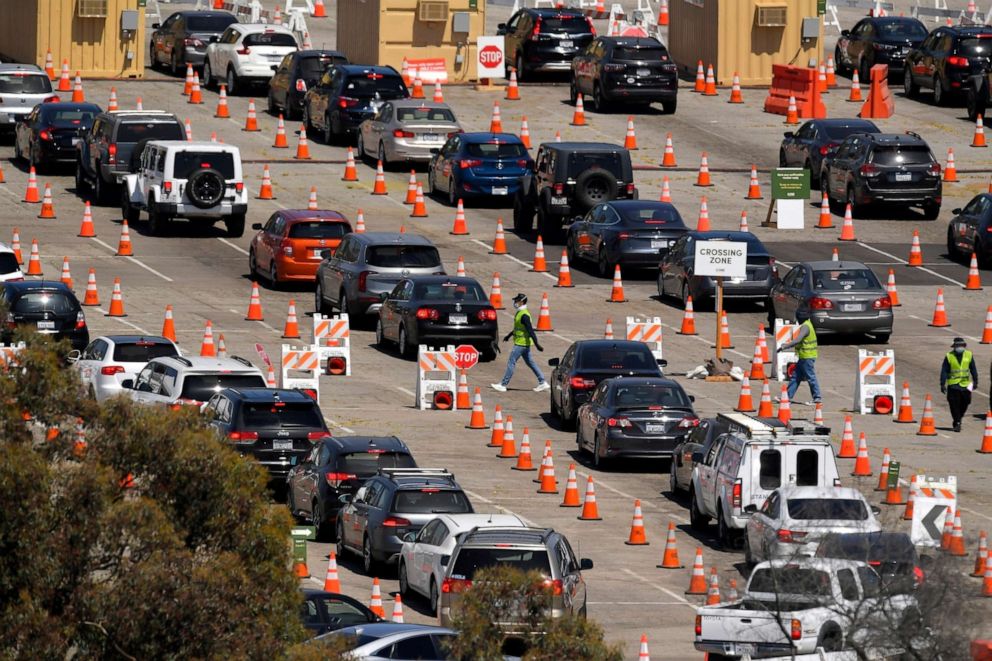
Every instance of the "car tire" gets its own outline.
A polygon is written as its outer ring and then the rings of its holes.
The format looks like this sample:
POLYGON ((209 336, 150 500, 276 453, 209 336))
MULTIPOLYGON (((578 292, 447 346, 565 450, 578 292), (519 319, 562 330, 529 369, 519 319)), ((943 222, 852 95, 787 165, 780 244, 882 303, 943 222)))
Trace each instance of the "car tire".
POLYGON ((240 79, 233 67, 229 66, 226 75, 226 93, 231 96, 237 96, 242 92, 240 79))
POLYGON ((498 354, 498 341, 494 338, 488 348, 484 348, 480 350, 480 362, 490 362, 495 360, 498 354))
POLYGON ((342 289, 339 293, 338 304, 339 311, 343 314, 348 314, 354 320, 350 322, 353 326, 357 324, 357 316, 354 312, 350 303, 346 292, 342 289))
POLYGON ((311 508, 311 522, 315 529, 315 541, 326 541, 328 537, 328 532, 323 509, 318 499, 313 502, 311 508))
POLYGON ((127 221, 129 225, 134 225, 140 220, 140 209, 131 205, 126 186, 122 187, 121 200, 121 205, 122 217, 127 221))
POLYGON ((269 264, 269 268, 265 278, 268 280, 270 288, 273 290, 277 290, 280 288, 280 284, 278 272, 278 268, 276 263, 273 259, 269 264))
POLYGON ((601 203, 615 199, 618 192, 618 187, 615 177, 606 173, 600 169, 589 169, 578 176, 574 188, 575 199, 582 207, 591 208, 601 203))
POLYGON ((746 532, 744 535, 743 547, 744 555, 744 561, 749 573, 751 568, 756 564, 754 558, 746 532))
POLYGON ((890 337, 891 333, 875 333, 874 336, 874 342, 878 344, 888 344, 890 337))
POLYGON ((362 132, 360 129, 357 134, 355 151, 357 160, 366 162, 369 156, 365 150, 364 137, 362 132))
POLYGON ((907 68, 904 74, 903 87, 905 96, 911 99, 916 97, 919 92, 919 87, 915 82, 912 75, 909 73, 909 69, 907 68))
POLYGON ((96 173, 95 180, 94 191, 93 189, 95 203, 99 206, 105 206, 111 203, 111 189, 112 185, 105 181, 98 169, 96 173))
POLYGON ((976 122, 979 115, 986 116, 988 91, 987 85, 983 84, 983 90, 979 92, 969 87, 966 97, 966 108, 969 121, 976 122))
POLYGON ((238 238, 244 235, 246 219, 245 214, 232 214, 224 219, 227 236, 230 238, 238 238))
POLYGON ((185 189, 185 193, 191 203, 199 209, 210 209, 220 204, 223 198, 225 187, 225 177, 221 172, 213 168, 202 168, 195 171, 188 177, 185 189))
POLYGON ((855 218, 859 218, 863 216, 865 210, 864 206, 857 203, 855 191, 853 185, 849 185, 847 189, 847 194, 846 203, 850 205, 852 217, 855 218))
POLYGON ((163 236, 166 232, 167 226, 171 220, 170 216, 155 209, 154 204, 154 198, 149 199, 148 219, 146 229, 149 235, 154 236, 163 236))
POLYGON ((689 298, 691 295, 691 291, 688 282, 683 282, 680 295, 683 309, 687 308, 689 298))
POLYGON ((765 303, 765 308, 767 315, 767 325, 770 330, 774 330, 775 324, 775 320, 778 318, 775 309, 773 300, 770 296, 765 303))
POLYGON ((381 318, 376 320, 375 335, 376 345, 381 349, 386 347, 387 341, 384 336, 384 332, 382 324, 381 318))
POLYGON ((676 113, 678 104, 677 98, 673 98, 673 99, 661 102, 663 114, 671 115, 676 113))
POLYGON ((413 355, 413 350, 409 343, 409 339, 404 325, 401 325, 399 330, 398 341, 398 345, 400 356, 404 358, 409 358, 413 355))
POLYGON ((592 456, 592 461, 593 467, 600 470, 604 469, 608 461, 606 458, 601 456, 601 445, 598 433, 594 438, 594 442, 592 456))
POLYGON ((428 170, 427 181, 427 186, 424 192, 426 197, 431 197, 435 196, 436 192, 436 187, 433 168, 429 166, 428 170))
POLYGON ((948 227, 946 238, 946 252, 949 259, 953 261, 957 261, 960 259, 961 255, 954 240, 954 234, 952 228, 948 227))
POLYGON ((935 220, 939 217, 940 209, 940 205, 931 202, 929 203, 924 203, 922 208, 924 220, 931 221, 935 220))
POLYGON ((546 212, 546 207, 543 203, 538 205, 537 216, 537 234, 541 236, 544 243, 553 244, 559 242, 561 237, 562 229, 555 217, 546 212))
POLYGON ((154 43, 149 44, 149 54, 148 67, 153 70, 157 69, 158 63, 156 57, 156 51, 154 43))
POLYGON ((570 234, 566 240, 566 253, 569 263, 571 264, 575 263, 578 259, 578 255, 575 248, 574 241, 574 236, 570 234))
POLYGON ((575 431, 577 428, 576 412, 574 410, 570 411, 567 407, 562 407, 560 413, 560 417, 562 428, 566 431, 575 431))
POLYGON ((384 171, 389 169, 390 165, 383 142, 380 139, 377 149, 377 161, 381 161, 384 171))
POLYGON ((787 167, 788 165, 785 153, 783 149, 780 149, 779 154, 779 167, 787 167))
POLYGON ((862 59, 859 64, 859 83, 865 85, 870 85, 871 80, 870 69, 871 68, 868 62, 863 58, 862 59))
POLYGON ((270 90, 267 96, 267 112, 272 116, 276 116, 279 114, 279 110, 276 104, 273 96, 271 90, 270 90))
POLYGON ((373 552, 371 544, 370 538, 367 534, 363 537, 362 552, 362 568, 366 575, 372 576, 376 569, 378 564, 373 552))
MULTIPOLYGON (((552 416, 561 419, 561 413, 555 402, 554 394, 554 390, 553 385, 549 390, 549 410, 552 416)), ((579 439, 577 432, 577 443, 579 439)))
POLYGON ((335 142, 336 133, 334 129, 334 125, 329 116, 324 116, 324 125, 323 140, 325 144, 330 145, 335 142))
POLYGON ((690 525, 692 529, 699 531, 704 531, 707 529, 710 519, 702 514, 699 510, 695 492, 694 485, 689 484, 690 500, 689 508, 690 512, 690 525))
POLYGON ((438 617, 440 616, 439 611, 439 596, 436 582, 433 577, 431 579, 429 593, 429 604, 433 616, 438 617))
POLYGON ((516 234, 521 235, 530 234, 533 229, 535 208, 526 198, 524 193, 520 192, 514 197, 513 218, 513 228, 516 234))
POLYGON ((256 258, 255 254, 254 249, 249 249, 248 262, 248 271, 249 279, 255 282, 258 280, 258 275, 256 267, 256 258))
POLYGON ((302 123, 307 131, 308 135, 317 136, 317 130, 312 121, 312 117, 305 102, 302 112, 302 123))
POLYGON ((821 649, 825 652, 836 652, 840 651, 844 648, 843 635, 839 630, 834 627, 824 627, 817 638, 816 648, 821 649))
POLYGON ((835 46, 834 60, 835 62, 835 69, 837 74, 844 74, 848 72, 848 67, 843 63, 842 54, 839 46, 835 46))
POLYGON ((447 204, 452 207, 456 207, 458 202, 457 191, 457 183, 454 174, 452 174, 449 183, 447 195, 447 204))
POLYGON ((682 490, 678 483, 675 461, 674 458, 670 464, 669 471, 670 469, 670 482, 669 487, 671 495, 678 495, 682 490))
POLYGON ((75 175, 75 188, 76 194, 81 196, 89 187, 84 174, 81 162, 77 161, 75 175))
POLYGON ((820 178, 819 186, 821 194, 827 194, 828 205, 832 211, 834 207, 834 202, 830 193, 829 178, 826 172, 822 172, 820 178))
POLYGON ((203 66, 203 70, 202 83, 204 88, 209 89, 212 84, 212 77, 213 73, 209 62, 209 58, 205 57, 203 66))
POLYGON ((410 589, 406 565, 402 560, 400 560, 398 570, 398 587, 400 596, 406 601, 410 595, 410 589))
POLYGON ((578 90, 576 86, 576 82, 574 78, 570 81, 569 92, 569 97, 570 105, 575 106, 577 103, 578 94, 578 90))
POLYGON ((734 544, 733 533, 727 524, 722 511, 722 507, 718 507, 717 517, 718 540, 723 551, 732 551, 734 544))
POLYGON ((944 89, 939 76, 934 76, 932 83, 933 87, 933 101, 935 106, 944 106, 947 102, 947 94, 944 89))
POLYGON ((610 261, 605 247, 601 246, 597 258, 597 271, 600 277, 605 278, 612 278, 615 269, 614 266, 610 261))
POLYGON ((595 83, 593 89, 593 104, 597 113, 606 113, 608 110, 608 103, 603 93, 601 85, 599 83, 595 83))
POLYGON ((174 51, 170 57, 170 73, 174 76, 178 76, 180 73, 180 67, 177 55, 174 51))
POLYGON ((522 53, 518 53, 514 61, 515 63, 515 69, 517 77, 518 83, 524 81, 525 77, 529 77, 526 73, 526 69, 524 65, 524 61, 522 53))
POLYGON ((347 554, 348 550, 347 546, 345 542, 343 523, 342 519, 339 515, 335 530, 335 548, 336 556, 339 561, 347 554))

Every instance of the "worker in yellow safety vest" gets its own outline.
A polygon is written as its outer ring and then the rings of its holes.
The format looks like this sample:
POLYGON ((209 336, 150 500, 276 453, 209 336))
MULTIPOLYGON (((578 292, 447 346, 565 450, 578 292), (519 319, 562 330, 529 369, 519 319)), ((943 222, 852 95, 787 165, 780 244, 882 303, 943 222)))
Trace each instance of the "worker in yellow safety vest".
POLYGON ((952 343, 952 350, 946 354, 941 368, 940 379, 941 392, 946 395, 952 418, 953 429, 956 433, 961 431, 961 422, 971 402, 972 392, 978 385, 978 374, 972 352, 966 349, 967 344, 963 338, 957 336, 952 343))
POLYGON ((538 384, 533 390, 537 392, 548 390, 550 386, 546 381, 543 374, 532 356, 531 347, 543 352, 543 348, 539 342, 532 323, 532 316, 527 307, 527 297, 523 293, 519 293, 512 299, 515 312, 512 331, 503 338, 504 343, 512 338, 513 347, 509 356, 504 376, 500 383, 491 384, 492 389, 505 393, 514 373, 516 363, 521 357, 538 379, 538 384))
POLYGON ((818 353, 817 336, 809 316, 809 311, 805 309, 797 309, 796 318, 799 323, 798 331, 792 340, 783 344, 779 349, 785 351, 795 347, 797 360, 794 370, 789 378, 788 395, 790 402, 794 400, 795 395, 801 382, 808 381, 814 404, 822 402, 822 395, 815 371, 815 363, 818 353))

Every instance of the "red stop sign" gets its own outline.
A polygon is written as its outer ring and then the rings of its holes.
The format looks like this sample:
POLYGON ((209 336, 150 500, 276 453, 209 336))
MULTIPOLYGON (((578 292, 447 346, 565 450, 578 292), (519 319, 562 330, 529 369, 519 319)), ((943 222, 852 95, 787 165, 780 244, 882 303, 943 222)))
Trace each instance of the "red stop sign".
POLYGON ((489 45, 482 48, 479 52, 478 56, 480 64, 487 68, 494 68, 503 63, 503 55, 501 49, 497 46, 493 45, 489 45))
POLYGON ((479 352, 474 346, 468 345, 460 345, 455 348, 455 356, 456 366, 460 369, 470 369, 479 363, 479 352))

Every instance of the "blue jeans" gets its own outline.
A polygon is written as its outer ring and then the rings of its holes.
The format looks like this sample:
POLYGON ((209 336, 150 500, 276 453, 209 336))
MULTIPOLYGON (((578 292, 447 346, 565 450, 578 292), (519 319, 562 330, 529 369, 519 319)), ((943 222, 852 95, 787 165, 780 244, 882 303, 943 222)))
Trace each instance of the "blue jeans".
POLYGON ((522 358, 538 379, 538 385, 543 384, 545 380, 544 376, 533 357, 530 346, 513 345, 512 349, 509 356, 505 373, 502 379, 501 383, 505 388, 512 379, 517 361, 522 358))
POLYGON ((815 372, 815 359, 799 359, 792 375, 789 380, 788 391, 789 400, 792 401, 799 386, 802 381, 808 381, 813 400, 821 399, 821 393, 815 372))

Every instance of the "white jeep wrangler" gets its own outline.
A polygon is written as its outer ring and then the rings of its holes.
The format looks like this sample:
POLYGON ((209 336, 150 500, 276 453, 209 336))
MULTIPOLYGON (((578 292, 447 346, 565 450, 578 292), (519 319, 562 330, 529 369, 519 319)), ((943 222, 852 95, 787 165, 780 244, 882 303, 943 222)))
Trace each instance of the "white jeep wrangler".
POLYGON ((169 222, 177 216, 197 221, 224 221, 228 236, 241 237, 244 232, 248 196, 244 186, 240 153, 238 147, 214 142, 149 141, 144 148, 136 173, 126 175, 123 180, 122 203, 123 217, 131 224, 137 223, 142 209, 149 213, 147 230, 152 236, 164 233, 169 222))

